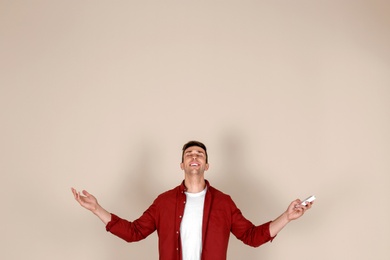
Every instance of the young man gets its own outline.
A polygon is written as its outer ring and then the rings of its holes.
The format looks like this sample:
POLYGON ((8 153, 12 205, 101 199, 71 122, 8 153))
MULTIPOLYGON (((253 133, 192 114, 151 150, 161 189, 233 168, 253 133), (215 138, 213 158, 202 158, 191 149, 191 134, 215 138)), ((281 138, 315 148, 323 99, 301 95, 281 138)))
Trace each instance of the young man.
POLYGON ((271 240, 292 220, 299 218, 311 207, 312 203, 302 206, 299 199, 291 202, 286 211, 273 221, 256 226, 244 217, 233 201, 231 197, 212 187, 204 177, 204 173, 209 169, 207 150, 203 143, 196 141, 190 141, 183 146, 181 168, 184 172, 184 181, 174 189, 167 191, 158 196, 153 203, 138 219, 131 222, 118 217, 101 207, 94 196, 85 191, 81 194, 72 188, 74 196, 81 206, 89 210, 99 217, 106 226, 106 230, 129 242, 139 241, 145 238, 157 229, 159 240, 159 254, 161 260, 226 260, 228 243, 230 232, 247 245, 257 247, 271 240))

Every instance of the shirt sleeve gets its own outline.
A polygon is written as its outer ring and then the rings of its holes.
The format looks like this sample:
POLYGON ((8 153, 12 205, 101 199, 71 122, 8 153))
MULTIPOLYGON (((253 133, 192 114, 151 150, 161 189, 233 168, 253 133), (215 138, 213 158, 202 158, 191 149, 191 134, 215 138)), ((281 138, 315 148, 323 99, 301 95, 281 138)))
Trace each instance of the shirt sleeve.
POLYGON ((271 237, 269 228, 271 221, 265 223, 260 225, 256 226, 251 222, 244 217, 241 212, 236 206, 232 200, 232 221, 231 232, 240 240, 244 243, 250 246, 257 247, 267 242, 272 241, 275 237, 271 237))
POLYGON ((138 241, 144 239, 156 230, 156 227, 154 213, 154 206, 152 205, 143 213, 141 217, 133 221, 129 221, 121 218, 114 214, 111 214, 111 220, 106 226, 106 231, 107 231, 119 237, 128 242, 133 242, 138 241))

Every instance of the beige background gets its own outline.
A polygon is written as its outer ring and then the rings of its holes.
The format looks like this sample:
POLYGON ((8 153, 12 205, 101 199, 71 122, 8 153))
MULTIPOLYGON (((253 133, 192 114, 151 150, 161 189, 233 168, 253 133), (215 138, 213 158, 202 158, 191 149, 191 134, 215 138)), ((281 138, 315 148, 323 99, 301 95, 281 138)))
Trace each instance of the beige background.
POLYGON ((248 219, 259 224, 277 217, 293 199, 315 194, 318 198, 314 208, 301 219, 290 224, 273 243, 254 249, 246 246, 232 236, 229 249, 229 259, 318 259, 390 260, 390 188, 390 21, 388 1, 67 1, 38 1, 0 1, 0 94, 1 244, 0 259, 158 259, 156 233, 139 243, 128 244, 107 233, 98 218, 76 205, 69 188, 86 189, 97 196, 101 204, 109 210, 129 219, 137 218, 158 194, 179 184, 183 176, 179 168, 181 147, 187 140, 196 139, 208 144, 211 166, 206 176, 213 185, 231 195, 248 219))

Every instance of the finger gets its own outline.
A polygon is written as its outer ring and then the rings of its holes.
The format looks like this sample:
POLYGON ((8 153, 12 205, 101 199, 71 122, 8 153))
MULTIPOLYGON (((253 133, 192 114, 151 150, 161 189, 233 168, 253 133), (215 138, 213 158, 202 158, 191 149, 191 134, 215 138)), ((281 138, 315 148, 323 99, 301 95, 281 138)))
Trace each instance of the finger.
POLYGON ((80 192, 76 192, 75 197, 76 200, 80 203, 81 203, 80 192))
POLYGON ((77 198, 77 191, 73 188, 71 188, 73 194, 75 199, 77 198))
POLYGON ((81 195, 81 193, 79 192, 77 192, 76 199, 80 204, 81 205, 85 204, 85 199, 86 197, 81 195))
POLYGON ((296 208, 300 206, 301 201, 298 199, 295 200, 291 203, 294 209, 295 208, 296 208))
POLYGON ((298 205, 300 206, 296 207, 301 211, 305 211, 306 210, 306 206, 305 206, 301 204, 298 205))
POLYGON ((303 209, 305 206, 301 204, 301 203, 300 199, 299 202, 295 204, 294 209, 303 209))

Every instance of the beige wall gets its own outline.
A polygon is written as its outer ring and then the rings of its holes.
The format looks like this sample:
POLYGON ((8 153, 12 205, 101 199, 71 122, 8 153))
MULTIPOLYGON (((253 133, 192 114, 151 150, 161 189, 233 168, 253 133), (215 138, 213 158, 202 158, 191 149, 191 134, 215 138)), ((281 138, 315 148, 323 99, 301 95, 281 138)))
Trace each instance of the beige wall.
POLYGON ((390 178, 390 49, 388 1, 360 1, 14 1, 0 1, 0 131, 1 259, 117 259, 157 259, 157 238, 155 234, 141 243, 128 244, 107 233, 99 220, 76 204, 69 188, 88 189, 109 210, 129 219, 137 218, 159 193, 177 185, 183 177, 179 167, 181 145, 192 138, 208 144, 211 167, 206 176, 213 185, 230 194, 248 218, 259 224, 274 218, 284 211, 291 200, 316 194, 318 198, 314 208, 301 219, 289 225, 274 242, 257 249, 249 248, 232 237, 229 249, 229 259, 317 259, 389 260, 390 256, 389 190, 390 178))

